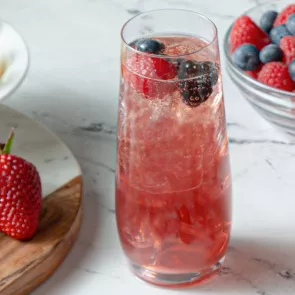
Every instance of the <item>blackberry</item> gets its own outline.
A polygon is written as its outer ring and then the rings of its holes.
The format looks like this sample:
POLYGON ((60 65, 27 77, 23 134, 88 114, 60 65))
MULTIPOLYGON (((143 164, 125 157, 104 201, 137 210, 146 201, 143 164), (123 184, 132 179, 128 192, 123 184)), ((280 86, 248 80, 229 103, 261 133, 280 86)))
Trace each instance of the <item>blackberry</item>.
POLYGON ((179 83, 180 92, 183 98, 183 101, 188 105, 192 107, 196 107, 207 100, 213 92, 213 86, 217 83, 218 79, 218 67, 215 63, 208 61, 179 60, 178 69, 178 77, 181 81, 179 83))

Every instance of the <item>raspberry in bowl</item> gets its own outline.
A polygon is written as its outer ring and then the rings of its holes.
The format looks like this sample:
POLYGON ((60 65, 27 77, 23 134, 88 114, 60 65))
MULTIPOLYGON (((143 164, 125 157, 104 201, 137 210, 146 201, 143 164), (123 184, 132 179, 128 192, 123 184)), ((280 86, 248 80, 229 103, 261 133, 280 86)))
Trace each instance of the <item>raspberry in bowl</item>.
POLYGON ((242 15, 237 18, 227 32, 224 41, 224 48, 226 60, 226 67, 231 79, 237 86, 243 95, 260 115, 280 129, 295 138, 295 2, 291 2, 287 0, 275 0, 257 6, 247 11, 242 15))

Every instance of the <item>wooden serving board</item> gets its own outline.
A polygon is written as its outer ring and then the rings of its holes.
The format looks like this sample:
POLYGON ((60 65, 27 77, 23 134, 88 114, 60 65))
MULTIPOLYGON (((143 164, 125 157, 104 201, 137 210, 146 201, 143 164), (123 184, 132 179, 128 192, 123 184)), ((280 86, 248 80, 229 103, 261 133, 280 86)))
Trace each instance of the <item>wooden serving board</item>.
POLYGON ((56 136, 36 122, 6 107, 0 105, 0 137, 1 141, 5 140, 12 126, 15 127, 15 140, 14 147, 12 152, 21 156, 34 164, 40 173, 43 192, 42 210, 37 234, 32 240, 24 242, 15 240, 0 233, 0 295, 24 295, 28 294, 50 276, 61 263, 71 248, 77 237, 81 221, 82 209, 81 203, 82 195, 82 185, 81 170, 76 160, 70 151, 56 136))

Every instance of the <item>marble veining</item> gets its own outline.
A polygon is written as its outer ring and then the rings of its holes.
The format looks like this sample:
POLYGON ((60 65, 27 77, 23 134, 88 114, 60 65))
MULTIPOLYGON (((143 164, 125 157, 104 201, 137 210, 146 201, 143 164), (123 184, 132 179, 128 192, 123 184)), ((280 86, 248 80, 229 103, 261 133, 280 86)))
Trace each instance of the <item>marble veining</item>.
POLYGON ((262 139, 258 140, 250 139, 237 139, 230 137, 229 138, 229 143, 232 144, 242 145, 253 144, 270 144, 281 145, 285 145, 294 146, 295 144, 294 142, 288 142, 273 140, 262 139))
MULTIPOLYGON (((64 263, 49 280, 33 293, 34 295, 83 294, 148 294, 159 295, 172 294, 253 295, 295 295, 295 238, 294 191, 295 143, 272 127, 252 109, 232 83, 224 70, 222 44, 224 34, 235 18, 253 5, 260 4, 264 0, 166 0, 62 0, 27 1, 15 0, 0 0, 2 18, 14 25, 24 37, 29 46, 32 59, 29 73, 23 85, 5 103, 47 126, 61 137, 77 158, 82 168, 84 185, 84 218, 78 241, 64 263), (218 28, 229 140, 233 186, 233 230, 228 255, 219 276, 197 288, 170 291, 145 284, 133 277, 127 269, 127 264, 121 249, 116 229, 114 194, 114 181, 116 162, 116 121, 119 86, 120 30, 124 22, 136 14, 147 10, 165 8, 175 8, 195 10, 210 17, 218 28)), ((49 155, 42 160, 47 165, 54 165, 57 160, 49 155)), ((68 155, 62 155, 61 161, 69 161, 68 155)))
POLYGON ((116 127, 112 126, 109 125, 103 122, 99 122, 97 123, 90 123, 90 124, 86 126, 82 126, 78 128, 82 130, 82 131, 86 131, 98 133, 111 134, 116 134, 116 127))

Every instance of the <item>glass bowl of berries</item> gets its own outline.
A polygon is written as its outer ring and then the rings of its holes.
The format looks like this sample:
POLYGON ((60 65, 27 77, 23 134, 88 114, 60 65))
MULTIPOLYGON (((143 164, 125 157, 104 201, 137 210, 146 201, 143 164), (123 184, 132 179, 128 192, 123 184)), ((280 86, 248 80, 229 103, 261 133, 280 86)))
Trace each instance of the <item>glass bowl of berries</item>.
POLYGON ((243 95, 260 115, 270 122, 295 138, 295 4, 287 0, 275 0, 257 6, 249 10, 235 20, 227 32, 224 41, 224 48, 226 60, 226 67, 230 77, 237 86, 243 95))

